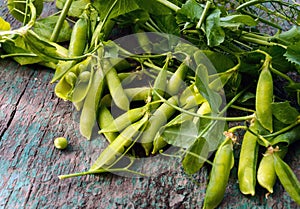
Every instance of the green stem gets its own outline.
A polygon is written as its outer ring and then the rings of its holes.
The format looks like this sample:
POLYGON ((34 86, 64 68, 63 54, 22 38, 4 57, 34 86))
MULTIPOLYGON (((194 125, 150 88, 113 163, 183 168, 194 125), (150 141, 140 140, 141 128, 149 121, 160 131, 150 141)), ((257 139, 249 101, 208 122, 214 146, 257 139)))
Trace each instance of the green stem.
POLYGON ((279 131, 275 132, 271 134, 265 135, 262 137, 268 138, 277 136, 284 133, 297 126, 300 124, 300 120, 298 119, 296 122, 284 128, 279 131))
POLYGON ((246 108, 234 105, 230 105, 232 106, 230 107, 235 109, 244 111, 249 112, 255 113, 255 111, 251 109, 246 108))
POLYGON ((247 130, 249 128, 247 126, 243 126, 239 125, 240 126, 235 126, 230 128, 229 130, 228 128, 228 132, 233 133, 239 129, 247 130))
POLYGON ((271 72, 272 72, 285 79, 291 84, 295 83, 289 76, 279 71, 272 67, 271 63, 270 66, 269 65, 271 72))
POLYGON ((203 23, 204 22, 209 9, 210 9, 210 8, 212 4, 212 3, 211 1, 207 1, 203 12, 202 13, 200 18, 196 26, 196 30, 197 29, 199 30, 201 27, 203 23))
POLYGON ((66 1, 63 8, 58 20, 55 26, 51 36, 50 39, 50 41, 56 42, 58 38, 60 31, 65 20, 69 10, 73 1, 74 0, 66 0, 66 1))
POLYGON ((176 5, 166 0, 155 0, 158 2, 162 4, 175 12, 176 12, 181 8, 176 5))
MULTIPOLYGON (((253 119, 255 116, 254 114, 246 116, 234 117, 227 117, 215 116, 211 116, 203 115, 192 112, 189 111, 179 107, 170 103, 164 98, 154 89, 152 89, 155 94, 157 94, 157 95, 161 100, 175 109, 179 111, 187 114, 193 116, 207 119, 223 121, 241 121, 253 119)), ((227 110, 227 109, 231 104, 232 103, 228 103, 224 109, 218 114, 221 115, 227 110)))
POLYGON ((246 34, 245 34, 241 36, 240 37, 241 40, 257 44, 261 45, 270 46, 279 46, 285 49, 287 49, 287 46, 283 45, 278 43, 272 42, 267 41, 258 39, 253 37, 250 37, 246 34))
POLYGON ((4 59, 5 58, 14 57, 18 56, 33 57, 39 57, 35 54, 29 53, 13 53, 11 54, 1 55, 0 57, 4 59))

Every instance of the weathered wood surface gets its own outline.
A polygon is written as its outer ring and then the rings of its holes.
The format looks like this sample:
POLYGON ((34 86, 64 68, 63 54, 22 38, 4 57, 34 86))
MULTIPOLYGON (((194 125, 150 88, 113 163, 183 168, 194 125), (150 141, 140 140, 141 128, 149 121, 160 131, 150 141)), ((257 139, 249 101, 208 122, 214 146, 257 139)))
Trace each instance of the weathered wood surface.
MULTIPOLYGON (((0 208, 121 208, 201 208, 205 192, 208 169, 206 165, 201 171, 192 177, 185 175, 179 165, 175 164, 176 169, 168 170, 161 169, 159 164, 154 164, 155 168, 150 169, 163 170, 150 178, 127 178, 112 174, 107 174, 81 177, 63 180, 58 180, 57 175, 83 171, 87 169, 106 145, 100 136, 95 134, 91 141, 85 140, 80 134, 78 130, 79 115, 70 103, 58 99, 54 94, 54 85, 49 83, 53 75, 52 71, 39 66, 22 67, 11 60, 0 60, 0 208), (66 136, 70 142, 69 147, 63 151, 56 150, 53 145, 53 139, 58 136, 66 136)), ((278 181, 275 186, 275 192, 265 200, 265 191, 258 187, 255 197, 244 196, 238 191, 237 172, 236 168, 232 171, 225 198, 219 208, 298 208, 283 189, 278 181)), ((300 143, 296 143, 287 155, 286 160, 300 179, 300 143)))

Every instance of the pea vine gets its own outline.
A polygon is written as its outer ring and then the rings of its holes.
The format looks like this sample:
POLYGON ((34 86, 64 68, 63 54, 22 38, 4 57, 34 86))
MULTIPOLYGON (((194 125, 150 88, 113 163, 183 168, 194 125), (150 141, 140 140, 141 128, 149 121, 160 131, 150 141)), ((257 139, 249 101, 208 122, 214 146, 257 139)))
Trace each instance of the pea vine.
POLYGON ((299 4, 293 1, 277 1, 262 0, 240 1, 154 0, 145 1, 139 0, 57 0, 56 5, 58 12, 43 18, 39 17, 43 7, 43 0, 8 0, 8 10, 23 26, 14 28, 2 18, 0 18, 1 59, 13 59, 21 65, 39 64, 55 70, 52 82, 55 86, 55 93, 59 98, 72 102, 78 111, 81 111, 79 128, 83 137, 91 139, 94 128, 100 128, 99 134, 104 136, 109 144, 89 169, 78 173, 60 175, 59 179, 109 172, 126 172, 133 175, 148 176, 145 171, 137 168, 136 163, 143 158, 150 158, 158 155, 179 158, 186 173, 191 175, 197 173, 205 163, 210 163, 212 167, 203 208, 216 208, 222 201, 234 162, 234 149, 240 149, 237 172, 240 191, 246 195, 255 195, 255 188, 257 183, 268 191, 266 196, 272 193, 277 177, 293 200, 300 205, 300 182, 284 159, 290 145, 299 140, 300 130, 300 86, 299 79, 300 53, 299 4), (236 136, 236 132, 242 130, 244 134, 241 140, 236 136), (266 149, 262 159, 258 161, 261 148, 266 149), (215 152, 213 163, 207 159, 215 152), (240 122, 236 126, 230 122, 240 122))

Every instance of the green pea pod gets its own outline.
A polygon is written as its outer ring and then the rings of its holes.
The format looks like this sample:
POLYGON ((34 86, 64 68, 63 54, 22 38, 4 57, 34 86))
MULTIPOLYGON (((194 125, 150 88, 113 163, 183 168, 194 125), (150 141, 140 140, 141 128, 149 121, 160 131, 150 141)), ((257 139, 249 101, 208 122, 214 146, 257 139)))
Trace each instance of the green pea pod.
POLYGON ((110 68, 112 69, 108 70, 105 76, 106 77, 107 85, 113 100, 117 107, 121 109, 126 111, 129 110, 130 103, 129 100, 126 95, 123 88, 118 76, 115 68, 110 68))
MULTIPOLYGON (((243 139, 239 158, 238 171, 238 178, 240 191, 244 194, 249 194, 253 196, 255 195, 256 177, 256 173, 257 161, 259 144, 257 142, 258 137, 250 132, 251 131, 247 131, 244 136, 243 139)), ((258 133, 258 127, 257 122, 256 120, 251 123, 249 128, 254 132, 258 133)))
POLYGON ((76 22, 74 25, 71 35, 69 46, 69 51, 68 53, 69 57, 73 57, 82 55, 83 54, 86 47, 88 36, 89 22, 86 17, 82 15, 76 22))
POLYGON ((259 76, 256 92, 256 113, 258 121, 260 122, 263 127, 271 132, 273 132, 273 128, 272 111, 271 104, 273 100, 273 81, 271 73, 269 69, 269 62, 265 62, 262 68, 262 70, 259 76))
POLYGON ((180 106, 184 109, 189 109, 199 105, 203 103, 203 102, 207 100, 197 91, 195 91, 194 85, 191 85, 184 90, 180 96, 179 102, 180 106))
MULTIPOLYGON (((157 91, 161 96, 163 96, 166 90, 167 86, 167 78, 168 72, 167 70, 171 57, 169 56, 168 55, 165 63, 163 67, 160 71, 155 80, 153 85, 153 89, 157 91)), ((156 101, 160 99, 158 95, 155 93, 153 93, 152 97, 152 101, 156 101)), ((158 105, 153 105, 153 109, 155 109, 157 106, 158 105)))
MULTIPOLYGON (((143 134, 142 135, 140 140, 147 156, 148 156, 153 145, 152 144, 156 134, 162 126, 166 124, 168 119, 175 113, 175 109, 168 104, 164 103, 158 107, 150 118, 147 126, 143 134)), ((177 96, 173 96, 168 99, 169 104, 177 105, 178 103, 178 98, 177 96)))
POLYGON ((77 79, 77 75, 73 72, 69 72, 65 75, 65 79, 68 84, 73 88, 75 86, 77 79))
POLYGON ((148 118, 148 114, 145 114, 143 118, 139 121, 133 124, 132 124, 122 131, 112 143, 102 152, 98 158, 90 168, 89 170, 92 171, 111 165, 116 159, 118 157, 124 153, 125 147, 127 147, 133 143, 134 142, 134 138, 139 132, 143 125, 147 122, 148 118))
MULTIPOLYGON (((114 122, 114 119, 109 110, 104 105, 100 105, 98 115, 98 119, 97 117, 98 124, 100 129, 104 129, 108 127, 110 124, 114 122)), ((104 132, 103 135, 105 136, 109 143, 112 143, 118 135, 118 133, 116 132, 104 132)))
POLYGON ((132 88, 124 89, 124 91, 130 101, 146 101, 149 95, 150 95, 151 89, 152 88, 146 87, 138 87, 136 88, 132 88))
POLYGON ((168 82, 166 88, 166 92, 170 95, 174 95, 178 93, 180 89, 186 85, 184 81, 186 74, 187 70, 189 69, 185 62, 183 62, 178 68, 175 72, 171 77, 168 82))
POLYGON ((96 121, 96 111, 98 110, 98 106, 101 96, 103 88, 104 81, 104 77, 103 73, 101 69, 97 69, 95 73, 94 74, 92 83, 90 89, 87 94, 85 99, 84 102, 80 118, 80 131, 82 135, 88 139, 90 139, 92 134, 92 131, 96 121))
POLYGON ((204 202, 203 209, 211 209, 215 208, 220 204, 223 199, 225 192, 226 186, 228 182, 230 171, 232 168, 234 164, 233 147, 232 141, 230 138, 226 138, 224 142, 219 146, 215 155, 209 181, 207 188, 204 202))
MULTIPOLYGON (((83 72, 79 74, 78 79, 78 81, 75 86, 72 92, 72 97, 71 101, 74 103, 77 103, 84 100, 84 99, 88 93, 89 90, 92 84, 93 80, 94 73, 94 69, 92 68, 91 67, 91 71, 87 73, 89 73, 89 79, 87 83, 86 81, 84 82, 82 81, 82 77, 81 79, 80 76, 83 72)), ((83 71, 86 72, 88 71, 83 71)))
POLYGON ((284 188, 289 194, 294 201, 299 205, 300 205, 300 183, 296 176, 291 169, 280 157, 277 153, 274 153, 273 158, 274 156, 274 165, 276 174, 284 188))
MULTIPOLYGON (((273 193, 273 187, 276 181, 276 174, 274 164, 274 158, 272 154, 272 150, 268 149, 261 160, 258 167, 257 174, 257 180, 260 186, 261 186, 266 189, 269 193, 273 193)), ((280 151, 278 152, 277 152, 279 157, 284 158, 284 157, 288 150, 286 146, 284 147, 280 147, 280 151)))
POLYGON ((112 132, 118 132, 122 130, 134 122, 135 122, 141 118, 145 114, 148 109, 148 106, 142 106, 144 107, 140 107, 132 109, 131 109, 119 116, 110 123, 107 127, 100 130, 99 133, 112 132))
POLYGON ((274 145, 280 143, 287 143, 285 144, 289 145, 297 141, 298 140, 300 140, 300 125, 297 125, 297 126, 286 132, 277 136, 270 140, 271 145, 274 145))

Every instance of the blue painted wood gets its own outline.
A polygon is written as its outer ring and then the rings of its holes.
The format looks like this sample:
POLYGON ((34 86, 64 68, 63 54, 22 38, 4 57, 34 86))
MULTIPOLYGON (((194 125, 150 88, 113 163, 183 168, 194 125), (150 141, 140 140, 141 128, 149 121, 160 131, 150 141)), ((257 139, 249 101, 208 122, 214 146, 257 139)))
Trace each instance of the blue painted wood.
MULTIPOLYGON (((205 166, 199 173, 191 177, 184 174, 178 162, 172 162, 175 167, 171 170, 162 169, 160 162, 152 163, 149 169, 162 171, 148 178, 127 178, 112 174, 106 174, 94 176, 87 176, 63 180, 57 179, 58 175, 82 171, 87 169, 106 145, 101 136, 95 134, 90 142, 86 140, 79 134, 79 113, 75 111, 71 104, 58 99, 54 94, 54 85, 49 84, 53 74, 51 70, 38 66, 23 67, 10 60, 0 60, 0 208, 60 208, 64 209, 75 208, 201 208, 204 196, 209 166, 205 166), (53 145, 53 138, 64 135, 69 141, 69 147, 62 151, 55 149, 53 145)), ((265 199, 265 191, 258 187, 256 196, 252 197, 242 195, 238 190, 237 171, 235 167, 232 172, 224 200, 219 208, 298 208, 277 181, 274 194, 265 199)), ((287 155, 286 160, 300 179, 299 163, 300 159, 300 143, 296 143, 287 155)))

